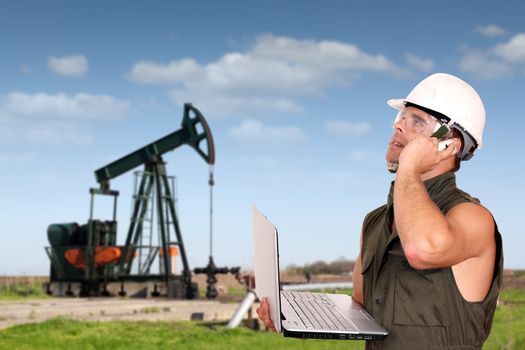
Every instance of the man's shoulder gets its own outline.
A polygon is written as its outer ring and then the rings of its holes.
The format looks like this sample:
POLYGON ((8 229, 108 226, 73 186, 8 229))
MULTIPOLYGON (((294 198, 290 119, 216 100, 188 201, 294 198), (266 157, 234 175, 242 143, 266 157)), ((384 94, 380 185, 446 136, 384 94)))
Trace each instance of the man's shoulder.
POLYGON ((460 204, 466 203, 470 203, 481 206, 481 201, 476 197, 467 192, 462 189, 455 186, 448 186, 443 189, 441 193, 436 193, 431 197, 436 204, 442 211, 445 214, 451 209, 455 207, 460 204))
POLYGON ((469 202, 477 204, 481 204, 481 202, 479 198, 473 196, 469 193, 460 188, 456 187, 456 192, 458 196, 464 199, 469 202))
POLYGON ((381 215, 385 213, 387 209, 387 204, 384 204, 374 209, 368 213, 365 217, 365 221, 369 218, 374 217, 378 215, 381 215))
POLYGON ((365 230, 372 224, 376 222, 382 218, 387 211, 387 205, 385 204, 373 210, 366 215, 363 221, 363 230, 365 230))

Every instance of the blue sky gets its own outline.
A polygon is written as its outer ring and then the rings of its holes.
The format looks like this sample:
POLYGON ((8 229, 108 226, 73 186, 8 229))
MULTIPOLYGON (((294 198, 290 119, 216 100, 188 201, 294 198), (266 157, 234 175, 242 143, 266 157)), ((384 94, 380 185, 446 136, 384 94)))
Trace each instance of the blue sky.
MULTIPOLYGON (((395 114, 385 100, 404 97, 417 82, 435 71, 459 75, 478 89, 488 114, 483 147, 458 173, 458 185, 478 198, 492 211, 504 237, 506 267, 525 268, 521 250, 525 243, 521 221, 525 211, 521 205, 525 192, 522 182, 525 121, 522 104, 525 97, 525 3, 517 1, 442 1, 438 2, 344 1, 108 1, 0 1, 0 163, 1 169, 0 274, 48 274, 49 263, 44 251, 47 225, 60 222, 86 223, 89 215, 89 188, 96 186, 94 170, 179 128, 183 102, 192 102, 207 118, 215 139, 217 155, 214 196, 214 252, 216 264, 251 268, 251 207, 254 203, 280 228, 281 265, 357 257, 361 223, 365 213, 385 203, 392 176, 386 171, 384 157, 395 114)), ((206 265, 208 255, 209 191, 207 184, 208 166, 187 146, 165 155, 169 173, 177 176, 179 217, 191 267, 206 265)), ((131 172, 112 181, 112 188, 120 190, 118 242, 125 240, 130 213, 133 178, 131 172)), ((102 219, 110 218, 109 201, 99 200, 95 215, 102 219)))

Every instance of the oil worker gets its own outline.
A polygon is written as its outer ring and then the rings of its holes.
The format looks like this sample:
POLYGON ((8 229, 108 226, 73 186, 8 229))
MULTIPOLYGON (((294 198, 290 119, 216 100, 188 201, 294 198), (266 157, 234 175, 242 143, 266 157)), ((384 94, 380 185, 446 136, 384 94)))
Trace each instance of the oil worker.
MULTIPOLYGON (((470 159, 476 150, 482 146, 482 135, 485 123, 485 109, 477 92, 466 82, 450 74, 438 73, 428 77, 415 86, 406 98, 389 100, 388 104, 398 111, 394 124, 394 131, 389 143, 386 156, 388 170, 396 175, 391 185, 386 204, 369 213, 364 220, 361 237, 361 249, 353 273, 354 297, 379 322, 391 332, 384 341, 367 341, 365 349, 479 349, 487 338, 491 328, 502 278, 503 261, 501 236, 490 212, 475 198, 457 188, 455 176, 462 162, 470 159)), ((260 319, 271 329, 275 329, 268 312, 268 303, 264 299, 257 311, 260 319)))

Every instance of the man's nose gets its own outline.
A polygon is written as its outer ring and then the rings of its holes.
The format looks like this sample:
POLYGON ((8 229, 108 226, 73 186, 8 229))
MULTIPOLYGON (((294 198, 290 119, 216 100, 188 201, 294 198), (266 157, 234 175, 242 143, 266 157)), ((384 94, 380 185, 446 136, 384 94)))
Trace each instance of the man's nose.
POLYGON ((405 133, 406 129, 406 125, 405 120, 407 119, 402 117, 400 118, 396 118, 396 119, 393 126, 394 130, 403 133, 405 133))

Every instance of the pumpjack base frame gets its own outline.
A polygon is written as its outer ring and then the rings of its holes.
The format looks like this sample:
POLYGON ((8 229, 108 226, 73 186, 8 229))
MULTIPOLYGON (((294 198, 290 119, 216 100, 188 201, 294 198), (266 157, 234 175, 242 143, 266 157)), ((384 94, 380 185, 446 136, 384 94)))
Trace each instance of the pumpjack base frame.
MULTIPOLYGON (((109 281, 99 282, 95 291, 91 292, 89 296, 98 297, 124 297, 139 298, 166 297, 172 299, 189 299, 185 289, 186 284, 182 281, 182 276, 175 276, 167 284, 164 275, 151 275, 147 276, 127 276, 121 279, 117 279, 109 281)), ((55 280, 43 284, 44 292, 49 295, 63 297, 82 297, 86 296, 83 292, 83 279, 72 279, 70 280, 55 280)), ((196 283, 191 283, 193 298, 198 297, 198 288, 196 283)))

